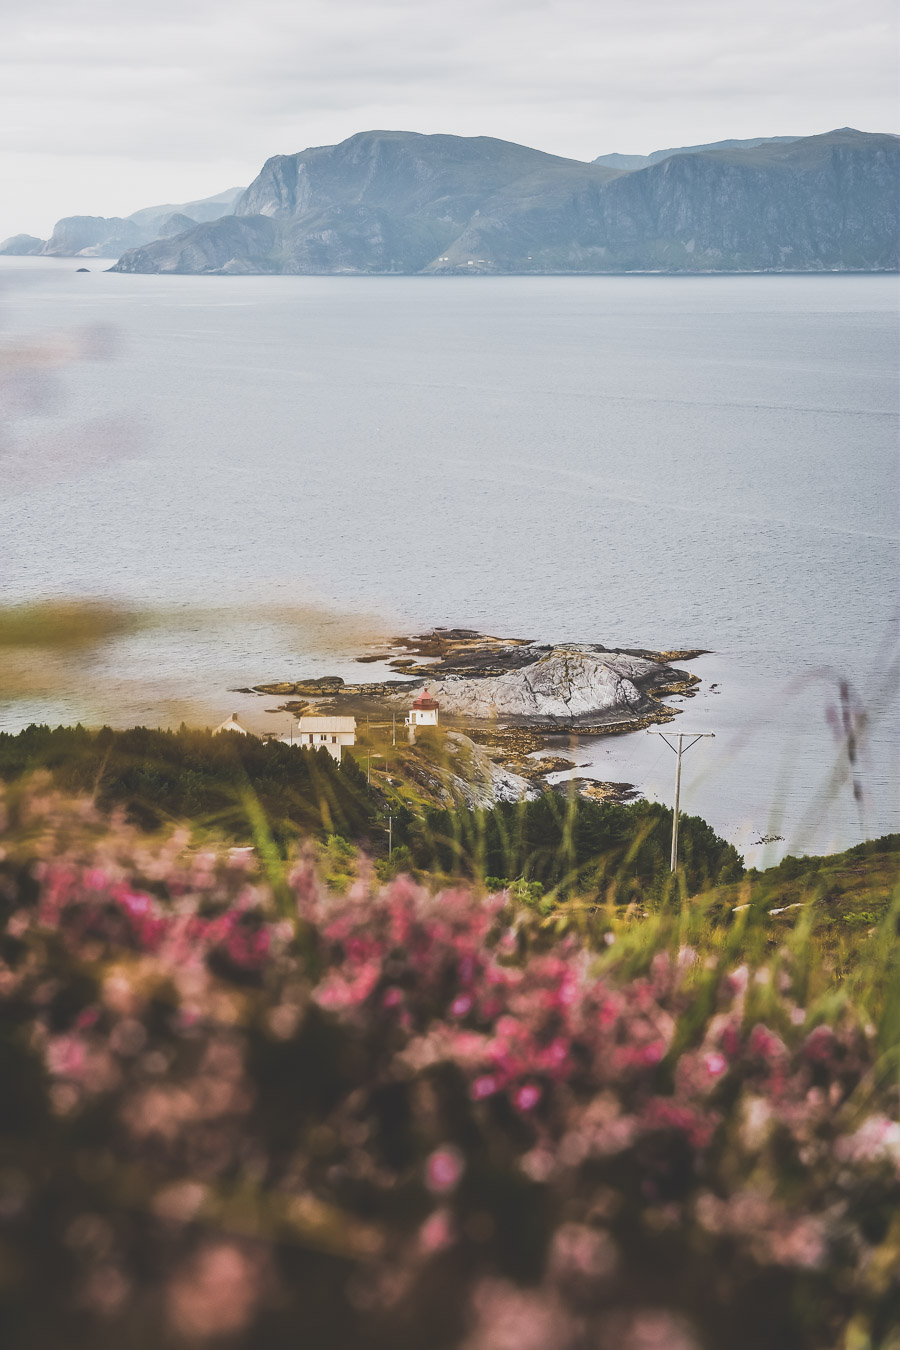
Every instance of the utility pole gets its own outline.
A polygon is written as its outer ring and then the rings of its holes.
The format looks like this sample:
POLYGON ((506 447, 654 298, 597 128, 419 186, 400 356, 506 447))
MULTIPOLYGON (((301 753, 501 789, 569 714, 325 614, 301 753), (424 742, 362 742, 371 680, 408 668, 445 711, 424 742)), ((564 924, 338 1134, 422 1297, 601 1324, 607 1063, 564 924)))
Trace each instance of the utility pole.
POLYGON ((378 758, 384 757, 379 753, 373 753, 370 748, 366 753, 367 763, 367 783, 371 783, 371 760, 373 757, 378 758))
POLYGON ((389 813, 388 818, 389 850, 389 860, 392 853, 392 813, 389 813))
POLYGON ((676 755, 675 799, 674 803, 670 869, 673 874, 677 869, 679 816, 682 755, 701 738, 714 738, 715 732, 667 733, 651 728, 647 732, 659 735, 676 755), (677 746, 669 740, 669 734, 673 735, 677 741, 677 746), (683 745, 686 738, 690 738, 687 745, 683 745))
POLYGON ((395 711, 392 715, 392 746, 396 746, 396 714, 395 711))

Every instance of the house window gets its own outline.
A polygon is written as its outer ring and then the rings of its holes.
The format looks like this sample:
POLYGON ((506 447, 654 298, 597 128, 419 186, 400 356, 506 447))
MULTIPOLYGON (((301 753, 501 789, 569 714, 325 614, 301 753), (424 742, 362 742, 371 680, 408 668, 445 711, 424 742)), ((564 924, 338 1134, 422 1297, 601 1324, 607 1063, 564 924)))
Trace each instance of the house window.
POLYGON ((335 744, 337 743, 337 736, 333 735, 331 739, 332 739, 332 743, 335 744))

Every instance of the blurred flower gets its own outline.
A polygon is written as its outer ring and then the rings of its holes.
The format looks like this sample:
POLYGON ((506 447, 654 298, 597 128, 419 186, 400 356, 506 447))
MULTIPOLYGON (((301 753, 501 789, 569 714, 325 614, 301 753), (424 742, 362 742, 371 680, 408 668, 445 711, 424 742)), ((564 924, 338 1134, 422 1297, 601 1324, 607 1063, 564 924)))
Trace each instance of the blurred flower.
POLYGON ((457 1148, 445 1146, 431 1153, 426 1162, 426 1183, 431 1190, 437 1193, 443 1193, 454 1189, 462 1176, 465 1161, 457 1148))

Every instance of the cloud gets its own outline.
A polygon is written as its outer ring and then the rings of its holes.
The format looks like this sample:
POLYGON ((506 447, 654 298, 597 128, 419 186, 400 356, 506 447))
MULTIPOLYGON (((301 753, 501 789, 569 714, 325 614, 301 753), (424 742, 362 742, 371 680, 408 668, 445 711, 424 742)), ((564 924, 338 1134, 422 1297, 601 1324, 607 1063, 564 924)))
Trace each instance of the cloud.
POLYGON ((794 0, 790 7, 777 0, 630 0, 458 0, 453 6, 425 0, 183 0, 138 7, 112 0, 32 0, 4 16, 0 71, 0 168, 6 190, 0 235, 22 229, 45 233, 61 213, 122 214, 157 200, 182 200, 252 178, 268 155, 337 141, 357 131, 375 127, 495 135, 586 160, 609 150, 638 151, 729 136, 810 133, 849 123, 873 130, 893 130, 895 19, 893 0, 794 0))

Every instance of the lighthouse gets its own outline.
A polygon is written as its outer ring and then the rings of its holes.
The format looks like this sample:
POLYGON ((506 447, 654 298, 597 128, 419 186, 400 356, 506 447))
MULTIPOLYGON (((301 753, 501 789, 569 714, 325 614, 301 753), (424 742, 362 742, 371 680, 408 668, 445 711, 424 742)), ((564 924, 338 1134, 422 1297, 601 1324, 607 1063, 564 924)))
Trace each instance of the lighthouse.
POLYGON ((434 726, 438 725, 439 703, 430 696, 427 689, 423 689, 418 698, 414 701, 409 715, 406 720, 406 725, 412 728, 419 726, 434 726))

